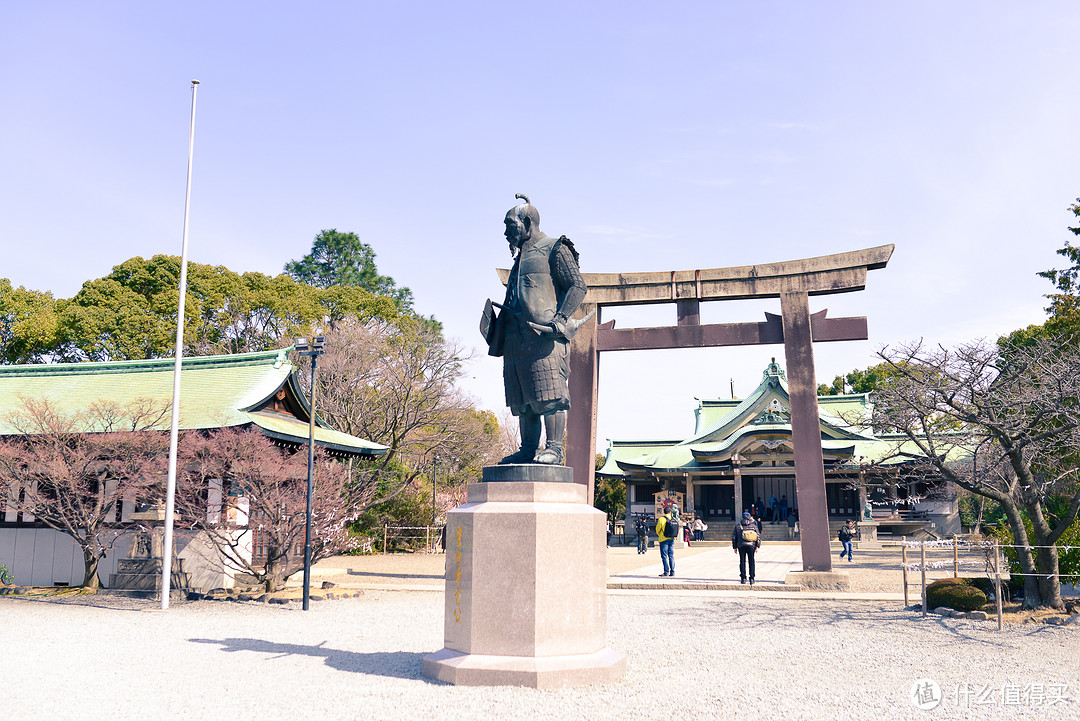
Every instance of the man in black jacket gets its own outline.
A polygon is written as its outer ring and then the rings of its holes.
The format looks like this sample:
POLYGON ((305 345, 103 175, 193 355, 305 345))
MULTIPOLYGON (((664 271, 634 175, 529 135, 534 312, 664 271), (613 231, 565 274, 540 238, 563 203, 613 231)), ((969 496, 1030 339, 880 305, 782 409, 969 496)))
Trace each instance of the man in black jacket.
POLYGON ((635 523, 635 529, 637 536, 638 550, 638 554, 642 554, 647 553, 648 537, 648 526, 646 521, 644 515, 639 515, 635 523))
POLYGON ((759 526, 748 512, 744 512, 741 523, 735 525, 732 537, 732 546, 740 558, 740 582, 744 584, 747 582, 747 566, 749 566, 749 583, 753 586, 755 578, 755 552, 761 546, 759 526))

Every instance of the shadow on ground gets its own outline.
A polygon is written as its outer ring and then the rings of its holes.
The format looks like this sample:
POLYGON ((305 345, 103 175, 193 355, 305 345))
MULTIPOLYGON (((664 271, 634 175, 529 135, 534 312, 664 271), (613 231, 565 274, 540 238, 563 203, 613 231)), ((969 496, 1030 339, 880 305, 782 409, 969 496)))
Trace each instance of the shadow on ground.
POLYGON ((380 578, 418 579, 426 579, 445 580, 445 574, 398 573, 394 573, 375 571, 358 571, 350 568, 346 570, 347 576, 355 576, 380 578))
POLYGON ((322 643, 316 646, 278 643, 249 638, 208 639, 192 638, 190 642, 220 645, 222 651, 229 653, 242 651, 269 654, 274 658, 296 655, 324 658, 326 666, 343 671, 396 678, 425 680, 421 673, 423 654, 412 652, 377 652, 365 653, 348 651, 325 647, 322 643))

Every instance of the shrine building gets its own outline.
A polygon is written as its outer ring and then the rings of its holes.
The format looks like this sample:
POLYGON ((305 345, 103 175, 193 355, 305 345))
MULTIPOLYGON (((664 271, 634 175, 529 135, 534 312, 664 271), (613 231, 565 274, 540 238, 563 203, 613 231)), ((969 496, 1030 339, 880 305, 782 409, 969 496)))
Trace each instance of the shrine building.
MULTIPOLYGON (((754 504, 766 506, 764 520, 771 520, 771 498, 786 499, 789 510, 798 508, 788 389, 784 371, 774 360, 765 368, 760 385, 744 399, 700 399, 695 414, 695 430, 689 438, 672 440, 610 440, 605 463, 596 476, 623 479, 627 487, 626 521, 629 529, 636 515, 653 516, 658 493, 682 499, 682 514, 692 513, 728 535, 735 521, 754 504)), ((960 532, 955 492, 942 483, 900 482, 902 466, 911 463, 915 454, 900 435, 873 432, 864 422, 870 415, 870 394, 819 395, 819 422, 830 527, 839 525, 849 518, 858 519, 861 526, 878 526, 882 535, 908 535, 925 530, 944 536, 960 532)))

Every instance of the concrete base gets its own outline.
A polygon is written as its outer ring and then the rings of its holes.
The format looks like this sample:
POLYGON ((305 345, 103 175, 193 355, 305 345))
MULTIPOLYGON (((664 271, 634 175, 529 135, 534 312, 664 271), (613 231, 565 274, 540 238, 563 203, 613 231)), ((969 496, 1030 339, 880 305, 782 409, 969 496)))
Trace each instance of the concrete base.
POLYGON ((499 656, 459 653, 445 648, 423 659, 423 674, 427 677, 457 685, 470 686, 519 686, 544 690, 558 688, 606 683, 618 680, 625 670, 625 656, 608 648, 596 653, 565 656, 537 657, 499 656))
POLYGON ((423 674, 438 680, 465 685, 521 685, 537 689, 615 681, 624 671, 626 657, 606 647, 606 526, 604 514, 586 503, 587 486, 555 479, 552 474, 573 477, 569 467, 540 466, 545 482, 520 481, 520 470, 513 470, 514 481, 469 484, 467 504, 451 511, 447 517, 446 584, 444 619, 444 649, 423 659, 423 674))
POLYGON ((845 572, 833 571, 828 572, 818 571, 795 571, 787 574, 784 581, 785 585, 800 585, 806 590, 813 591, 826 590, 847 592, 851 590, 849 573, 845 572))

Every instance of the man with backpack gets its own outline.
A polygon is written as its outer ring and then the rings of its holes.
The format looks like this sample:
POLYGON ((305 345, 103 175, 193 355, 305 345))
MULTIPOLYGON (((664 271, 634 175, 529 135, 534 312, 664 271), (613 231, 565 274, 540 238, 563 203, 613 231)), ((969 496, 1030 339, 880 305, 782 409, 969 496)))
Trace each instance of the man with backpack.
POLYGON ((755 552, 761 545, 759 527, 749 512, 744 512, 741 523, 735 525, 732 537, 732 546, 740 558, 740 582, 744 585, 747 581, 747 566, 749 566, 749 583, 753 586, 755 578, 755 552))
POLYGON ((853 551, 853 544, 852 540, 854 535, 855 527, 855 523, 853 519, 849 519, 839 530, 838 535, 838 539, 842 545, 842 550, 839 557, 844 559, 845 553, 848 557, 849 562, 853 561, 852 553, 853 551))
POLYGON ((673 507, 667 506, 663 516, 657 521, 656 530, 658 536, 660 553, 663 565, 663 573, 659 576, 674 576, 674 554, 673 550, 674 540, 678 537, 679 529, 679 522, 673 507))
POLYGON ((639 515, 635 523, 635 529, 637 536, 637 546, 638 554, 642 554, 647 553, 648 539, 648 527, 644 515, 639 515))

